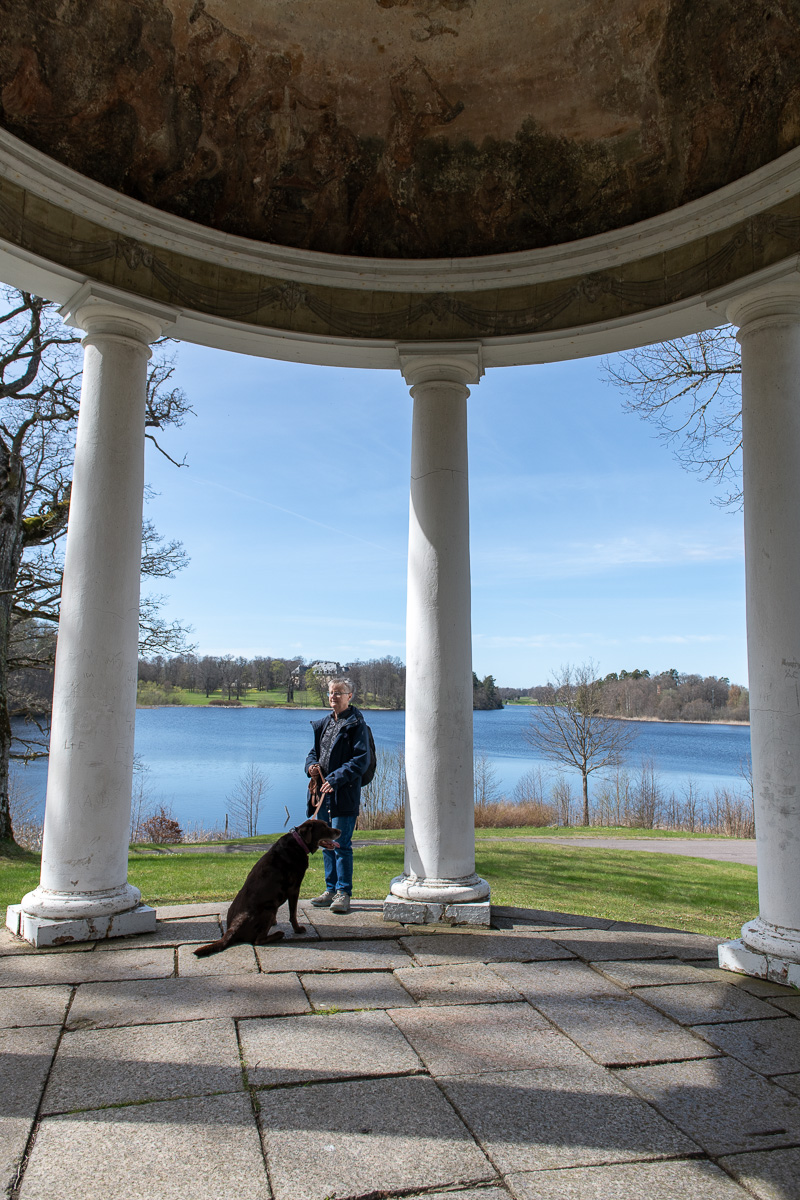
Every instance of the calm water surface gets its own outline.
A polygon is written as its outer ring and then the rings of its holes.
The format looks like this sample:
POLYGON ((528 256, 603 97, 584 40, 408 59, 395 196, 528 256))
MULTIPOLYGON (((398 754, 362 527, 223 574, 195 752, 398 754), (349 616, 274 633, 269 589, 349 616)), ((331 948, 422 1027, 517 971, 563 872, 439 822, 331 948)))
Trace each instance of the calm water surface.
MULTIPOLYGON (((199 821, 208 826, 224 824, 227 798, 243 769, 253 762, 269 776, 271 786, 259 825, 260 833, 282 829, 288 808, 292 824, 304 817, 306 782, 302 767, 312 741, 309 721, 322 715, 320 710, 189 708, 141 709, 136 716, 136 751, 145 766, 150 801, 167 805, 181 824, 199 821)), ((697 782, 701 791, 711 792, 715 786, 743 787, 738 765, 750 755, 749 726, 631 722, 638 735, 630 756, 630 765, 636 769, 643 758, 653 758, 666 790, 678 791, 689 778, 697 782)), ((537 757, 523 736, 537 712, 526 706, 510 706, 502 710, 474 713, 474 753, 485 754, 494 767, 501 789, 509 794, 522 775, 539 765, 550 775, 554 768, 537 757)), ((404 742, 404 712, 374 712, 366 714, 378 748, 391 750, 404 742)), ((20 771, 22 782, 43 804, 46 784, 47 761, 41 760, 20 771)))

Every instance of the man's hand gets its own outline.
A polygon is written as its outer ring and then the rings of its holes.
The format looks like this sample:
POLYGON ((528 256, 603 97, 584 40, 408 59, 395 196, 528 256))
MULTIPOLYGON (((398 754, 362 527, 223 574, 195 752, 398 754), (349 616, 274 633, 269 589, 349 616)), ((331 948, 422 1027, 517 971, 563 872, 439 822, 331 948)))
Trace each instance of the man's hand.
POLYGON ((335 790, 326 779, 321 788, 321 794, 324 795, 331 793, 335 790))
POLYGON ((316 777, 320 777, 322 773, 318 764, 313 764, 309 769, 309 777, 312 778, 316 777))

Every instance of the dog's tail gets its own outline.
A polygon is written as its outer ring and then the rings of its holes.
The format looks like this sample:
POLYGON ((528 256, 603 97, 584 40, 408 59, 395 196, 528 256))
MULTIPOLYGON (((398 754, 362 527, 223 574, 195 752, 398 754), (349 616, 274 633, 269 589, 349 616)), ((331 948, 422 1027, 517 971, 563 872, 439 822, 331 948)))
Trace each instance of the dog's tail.
POLYGON ((200 957, 204 957, 216 954, 225 950, 230 943, 235 940, 235 935, 245 919, 244 914, 233 921, 222 937, 210 943, 197 947, 194 951, 195 956, 200 957))

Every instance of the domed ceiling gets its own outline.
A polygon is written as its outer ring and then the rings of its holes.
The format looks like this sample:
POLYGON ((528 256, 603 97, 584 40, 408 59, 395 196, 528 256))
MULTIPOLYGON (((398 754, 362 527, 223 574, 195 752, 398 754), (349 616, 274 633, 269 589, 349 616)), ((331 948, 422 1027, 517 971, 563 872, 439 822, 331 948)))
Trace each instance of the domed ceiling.
POLYGON ((10 133, 88 177, 150 205, 218 230, 291 247, 348 255, 411 259, 485 255, 548 246, 619 228, 675 208, 750 173, 800 143, 800 0, 401 0, 106 0, 0 0, 0 122, 10 133))

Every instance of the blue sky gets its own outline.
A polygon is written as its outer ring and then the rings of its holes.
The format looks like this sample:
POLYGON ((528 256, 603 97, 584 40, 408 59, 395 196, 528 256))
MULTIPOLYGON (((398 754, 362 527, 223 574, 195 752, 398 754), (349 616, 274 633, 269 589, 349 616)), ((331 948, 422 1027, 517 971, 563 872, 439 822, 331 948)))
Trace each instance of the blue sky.
MULTIPOLYGON (((623 412, 619 394, 603 382, 600 359, 488 371, 469 399, 474 669, 510 687, 544 682, 560 665, 594 659, 603 673, 635 666, 722 675, 746 683, 742 519, 712 506, 713 488, 683 471, 640 418, 623 412)), ((148 447, 147 480, 157 493, 146 508, 162 534, 182 539, 192 564, 175 579, 147 589, 167 593, 166 615, 191 623, 200 654, 291 655, 345 661, 391 654, 403 658, 411 401, 400 373, 300 366, 182 344, 175 380, 188 394, 197 415, 163 440, 173 455, 187 454, 189 468, 176 470, 148 447)))

